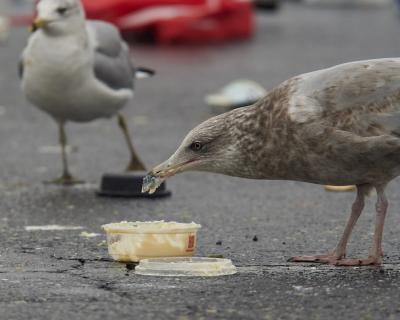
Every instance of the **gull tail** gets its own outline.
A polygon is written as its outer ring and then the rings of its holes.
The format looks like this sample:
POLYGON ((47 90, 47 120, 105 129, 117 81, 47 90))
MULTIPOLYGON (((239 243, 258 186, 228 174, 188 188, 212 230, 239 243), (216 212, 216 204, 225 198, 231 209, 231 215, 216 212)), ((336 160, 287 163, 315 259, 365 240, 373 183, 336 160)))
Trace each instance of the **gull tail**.
POLYGON ((153 76, 157 73, 153 70, 148 68, 143 67, 139 67, 135 69, 135 77, 139 79, 146 78, 148 78, 153 76))

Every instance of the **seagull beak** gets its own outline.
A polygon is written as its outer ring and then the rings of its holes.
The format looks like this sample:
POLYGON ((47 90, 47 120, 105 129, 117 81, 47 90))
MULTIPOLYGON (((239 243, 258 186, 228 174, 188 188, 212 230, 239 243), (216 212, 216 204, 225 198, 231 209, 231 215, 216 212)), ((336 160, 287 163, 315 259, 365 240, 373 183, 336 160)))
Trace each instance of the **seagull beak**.
POLYGON ((152 172, 151 172, 153 176, 165 179, 173 176, 180 172, 184 171, 188 166, 194 162, 196 161, 194 160, 190 160, 182 163, 176 164, 172 164, 174 163, 170 159, 152 169, 152 172))
POLYGON ((178 164, 174 165, 171 158, 163 163, 157 166, 149 173, 144 177, 143 181, 142 190, 142 194, 147 192, 151 194, 155 192, 160 185, 164 182, 164 180, 178 173, 183 171, 188 168, 191 164, 195 162, 195 160, 191 160, 178 164))
POLYGON ((35 19, 30 28, 30 31, 33 32, 34 32, 39 29, 44 28, 50 23, 50 22, 51 21, 40 18, 36 18, 38 19, 35 19))

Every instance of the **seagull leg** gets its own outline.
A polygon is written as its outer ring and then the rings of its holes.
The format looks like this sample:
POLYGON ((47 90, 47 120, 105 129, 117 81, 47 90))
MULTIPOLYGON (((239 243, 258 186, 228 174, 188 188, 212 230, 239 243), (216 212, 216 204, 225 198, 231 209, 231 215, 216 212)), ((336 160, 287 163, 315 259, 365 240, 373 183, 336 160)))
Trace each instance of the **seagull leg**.
POLYGON ((336 262, 335 265, 340 266, 355 266, 376 265, 380 265, 382 262, 383 251, 382 248, 382 243, 384 224, 385 219, 388 206, 388 202, 384 192, 385 186, 379 186, 375 188, 377 192, 376 215, 376 219, 375 230, 374 234, 373 245, 369 252, 369 256, 367 258, 359 259, 346 259, 336 262))
POLYGON ((83 181, 78 180, 73 177, 70 173, 68 168, 68 164, 66 150, 67 140, 64 126, 66 125, 60 121, 59 126, 59 142, 61 146, 62 156, 63 172, 61 177, 51 181, 45 183, 54 184, 65 185, 65 186, 83 183, 83 181))
POLYGON ((119 126, 121 129, 125 138, 130 152, 131 158, 131 159, 126 169, 126 171, 146 171, 146 168, 134 149, 132 141, 130 137, 128 127, 125 119, 123 115, 119 114, 118 115, 118 122, 119 126))
POLYGON ((307 262, 322 263, 337 264, 337 262, 344 258, 346 254, 346 247, 352 231, 357 221, 363 210, 365 201, 365 197, 369 189, 369 185, 357 185, 357 195, 356 199, 353 204, 351 214, 341 238, 335 249, 332 252, 325 255, 305 256, 295 256, 287 261, 294 262, 307 262))

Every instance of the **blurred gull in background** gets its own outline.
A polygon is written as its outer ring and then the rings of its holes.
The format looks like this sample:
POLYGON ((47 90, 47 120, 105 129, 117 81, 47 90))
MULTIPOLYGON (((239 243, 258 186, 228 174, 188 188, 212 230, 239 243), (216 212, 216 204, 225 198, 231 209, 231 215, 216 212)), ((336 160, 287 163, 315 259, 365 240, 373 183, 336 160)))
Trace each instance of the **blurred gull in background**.
POLYGON ((250 106, 236 109, 209 119, 191 130, 171 157, 153 169, 143 181, 143 192, 154 192, 165 179, 186 171, 197 171, 210 172, 251 179, 290 180, 339 186, 356 184, 357 195, 352 207, 351 214, 339 243, 334 250, 325 255, 297 256, 290 261, 327 263, 344 266, 381 265, 383 252, 382 247, 383 228, 388 205, 385 190, 389 182, 400 175, 400 58, 381 59, 352 62, 292 77, 273 89, 262 99, 250 106), (368 257, 360 259, 345 259, 348 241, 354 227, 364 208, 365 196, 374 188, 377 193, 375 230, 373 242, 368 257))
POLYGON ((151 70, 134 68, 130 59, 129 48, 121 38, 117 29, 110 24, 98 21, 86 21, 85 16, 81 3, 77 0, 41 0, 37 5, 38 16, 33 25, 33 33, 22 55, 20 65, 21 87, 28 100, 41 110, 49 114, 59 125, 59 139, 62 150, 63 170, 62 176, 53 182, 67 185, 79 182, 69 173, 66 150, 67 141, 64 127, 67 121, 82 122, 87 122, 100 118, 109 118, 116 115, 127 142, 131 155, 131 160, 126 170, 145 170, 144 165, 137 155, 132 144, 125 119, 119 112, 133 96, 133 88, 135 76, 146 76, 154 74, 151 70))

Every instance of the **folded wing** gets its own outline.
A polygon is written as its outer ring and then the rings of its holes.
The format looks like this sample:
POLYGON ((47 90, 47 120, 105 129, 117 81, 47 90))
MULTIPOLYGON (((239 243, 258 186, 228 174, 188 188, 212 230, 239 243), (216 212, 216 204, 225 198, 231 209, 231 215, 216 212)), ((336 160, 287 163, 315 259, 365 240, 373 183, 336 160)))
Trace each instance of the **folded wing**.
POLYGON ((135 69, 130 58, 128 45, 123 41, 117 28, 108 23, 99 21, 89 21, 87 26, 88 30, 89 38, 94 50, 94 74, 97 79, 110 88, 115 90, 126 89, 133 89, 135 76, 135 69))
POLYGON ((363 136, 386 134, 400 135, 400 58, 381 59, 353 62, 336 66, 331 68, 301 75, 288 80, 293 89, 288 104, 288 112, 291 120, 300 123, 320 123, 327 126, 351 132, 363 136))

